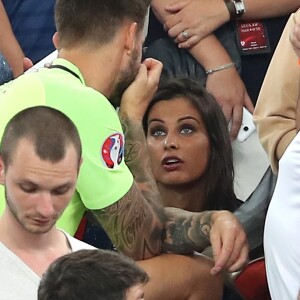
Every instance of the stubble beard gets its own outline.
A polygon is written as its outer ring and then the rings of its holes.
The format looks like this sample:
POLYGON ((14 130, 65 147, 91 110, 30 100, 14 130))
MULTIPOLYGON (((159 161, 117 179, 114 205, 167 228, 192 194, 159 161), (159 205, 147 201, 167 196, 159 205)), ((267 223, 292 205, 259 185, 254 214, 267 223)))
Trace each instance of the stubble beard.
POLYGON ((48 232, 52 229, 55 224, 58 217, 53 220, 47 227, 43 227, 36 225, 32 225, 26 222, 26 218, 22 219, 19 215, 16 208, 8 195, 8 194, 5 188, 5 194, 6 204, 12 215, 22 228, 29 233, 34 234, 43 234, 48 232))
POLYGON ((128 65, 125 69, 121 70, 120 69, 120 74, 113 93, 112 94, 110 98, 110 102, 112 103, 115 108, 119 106, 121 101, 122 96, 125 91, 130 85, 134 80, 138 72, 140 63, 138 57, 139 59, 139 51, 136 49, 134 49, 130 60, 128 65))

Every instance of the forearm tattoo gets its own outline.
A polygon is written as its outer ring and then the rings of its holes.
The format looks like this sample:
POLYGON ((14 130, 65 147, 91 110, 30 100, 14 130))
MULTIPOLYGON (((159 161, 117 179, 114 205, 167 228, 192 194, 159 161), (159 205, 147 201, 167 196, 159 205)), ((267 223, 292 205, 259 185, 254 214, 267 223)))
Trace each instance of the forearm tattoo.
POLYGON ((143 131, 141 122, 139 122, 132 120, 125 114, 121 114, 120 118, 124 134, 125 134, 125 161, 134 176, 135 182, 138 184, 139 188, 148 202, 155 206, 159 206, 161 211, 162 206, 156 182, 152 173, 150 163, 148 150, 145 136, 143 131))
POLYGON ((190 253, 194 251, 203 251, 210 243, 211 217, 212 213, 211 211, 207 212, 197 213, 190 212, 174 208, 169 207, 165 208, 165 212, 167 219, 165 226, 165 237, 163 247, 164 252, 181 253, 190 253))
POLYGON ((101 224, 104 229, 108 234, 115 247, 120 251, 136 260, 139 260, 155 256, 161 253, 162 241, 162 234, 164 222, 162 212, 155 212, 152 206, 147 203, 143 198, 135 184, 125 196, 114 204, 102 210, 93 211, 96 218, 101 224))

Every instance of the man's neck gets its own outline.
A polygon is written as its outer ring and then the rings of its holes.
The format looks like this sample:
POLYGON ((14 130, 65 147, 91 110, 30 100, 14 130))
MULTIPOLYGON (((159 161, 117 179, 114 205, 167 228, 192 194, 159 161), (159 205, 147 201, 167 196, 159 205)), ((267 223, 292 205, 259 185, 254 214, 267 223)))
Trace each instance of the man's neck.
POLYGON ((59 257, 70 252, 71 251, 69 243, 65 235, 54 226, 47 233, 41 234, 36 234, 26 231, 6 210, 0 219, 0 242, 2 243, 17 256, 34 272, 39 276, 41 276, 52 262, 59 257))
POLYGON ((0 219, 0 241, 4 244, 10 249, 34 249, 38 251, 40 250, 44 250, 48 247, 55 244, 61 235, 62 233, 54 226, 46 233, 41 234, 37 234, 29 232, 20 224, 10 212, 6 209, 0 219))
POLYGON ((113 91, 115 86, 115 81, 117 77, 120 70, 121 56, 118 52, 118 47, 113 43, 96 48, 94 48, 87 46, 78 47, 73 49, 61 49, 58 53, 58 57, 65 59, 69 61, 77 67, 80 71, 84 79, 86 85, 98 91, 108 98, 109 98, 113 91))

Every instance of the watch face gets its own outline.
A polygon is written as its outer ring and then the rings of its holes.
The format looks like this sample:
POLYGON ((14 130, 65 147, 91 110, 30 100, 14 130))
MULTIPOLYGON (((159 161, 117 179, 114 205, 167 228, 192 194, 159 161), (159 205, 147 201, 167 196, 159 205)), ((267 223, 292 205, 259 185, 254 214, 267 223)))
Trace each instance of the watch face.
POLYGON ((237 12, 243 12, 244 11, 244 7, 241 2, 237 2, 239 3, 236 3, 237 12))
POLYGON ((241 16, 245 11, 245 6, 242 0, 237 0, 239 1, 234 1, 234 4, 237 16, 241 16))

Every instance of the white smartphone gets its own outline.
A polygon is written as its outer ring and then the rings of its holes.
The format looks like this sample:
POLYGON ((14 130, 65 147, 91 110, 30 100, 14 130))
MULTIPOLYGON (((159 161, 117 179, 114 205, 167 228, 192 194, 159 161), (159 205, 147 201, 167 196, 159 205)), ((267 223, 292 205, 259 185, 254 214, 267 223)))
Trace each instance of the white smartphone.
POLYGON ((40 67, 41 68, 45 66, 45 64, 49 63, 51 64, 55 58, 57 58, 58 51, 56 50, 45 57, 26 71, 25 73, 29 73, 37 71, 40 67))
POLYGON ((243 114, 242 123, 239 131, 237 137, 237 141, 241 143, 245 141, 256 129, 255 125, 253 121, 253 117, 251 113, 244 107, 243 108, 243 114))

